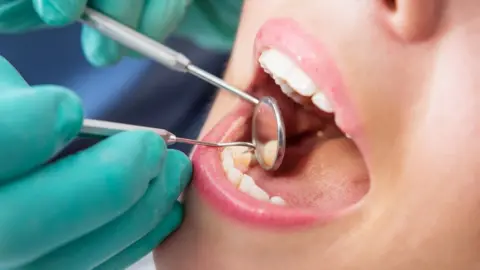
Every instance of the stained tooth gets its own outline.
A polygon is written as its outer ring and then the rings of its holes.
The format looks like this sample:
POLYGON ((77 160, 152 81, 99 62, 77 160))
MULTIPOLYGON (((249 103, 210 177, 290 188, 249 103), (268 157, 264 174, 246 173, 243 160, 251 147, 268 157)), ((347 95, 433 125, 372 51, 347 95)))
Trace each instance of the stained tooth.
POLYGON ((279 196, 274 196, 270 198, 270 202, 273 204, 280 205, 284 205, 287 203, 279 196))
POLYGON ((268 166, 272 166, 275 161, 277 152, 278 150, 278 141, 276 140, 271 140, 265 144, 263 150, 262 155, 264 163, 268 166))
POLYGON ((243 175, 243 173, 239 170, 235 168, 228 168, 226 174, 227 172, 227 177, 230 181, 235 187, 238 187, 242 179, 243 175))
POLYGON ((333 113, 333 108, 328 100, 324 94, 320 92, 319 92, 312 96, 312 101, 315 106, 324 111, 329 113, 333 113))
POLYGON ((254 157, 247 147, 236 147, 231 149, 235 167, 236 168, 244 172, 248 170, 250 166, 254 164, 254 160, 253 162, 254 157))

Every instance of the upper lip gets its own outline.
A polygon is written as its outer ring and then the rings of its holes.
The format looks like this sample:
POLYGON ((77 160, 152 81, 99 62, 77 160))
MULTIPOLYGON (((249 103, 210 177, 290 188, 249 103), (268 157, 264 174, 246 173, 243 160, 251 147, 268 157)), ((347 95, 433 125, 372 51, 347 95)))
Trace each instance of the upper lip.
MULTIPOLYGON (((226 214, 251 223, 266 225, 286 226, 308 224, 315 222, 324 222, 341 213, 319 213, 312 211, 278 206, 264 202, 258 201, 239 191, 227 180, 222 169, 218 149, 199 146, 194 149, 192 157, 194 168, 194 176, 193 183, 197 191, 214 207, 226 214)), ((271 48, 277 49, 292 58, 314 81, 317 85, 321 86, 322 90, 326 89, 326 95, 336 102, 340 100, 334 92, 341 87, 339 77, 331 62, 326 55, 324 50, 318 42, 304 33, 294 22, 288 19, 275 19, 266 22, 258 32, 255 44, 255 58, 256 60, 264 49, 271 48)), ((237 110, 226 116, 203 140, 210 141, 225 141, 248 120, 244 117, 252 108, 249 104, 241 103, 237 110)))

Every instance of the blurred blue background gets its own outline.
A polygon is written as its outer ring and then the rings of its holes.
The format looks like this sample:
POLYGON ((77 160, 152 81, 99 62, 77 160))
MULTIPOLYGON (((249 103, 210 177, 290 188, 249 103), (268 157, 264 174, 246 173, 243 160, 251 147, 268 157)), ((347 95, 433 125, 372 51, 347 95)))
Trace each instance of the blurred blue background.
MULTIPOLYGON (((0 54, 12 63, 30 84, 58 84, 74 90, 84 102, 86 117, 104 120, 169 129, 178 136, 194 138, 198 135, 216 91, 215 88, 189 75, 171 71, 149 60, 128 58, 114 66, 103 68, 92 67, 85 60, 80 47, 80 25, 75 24, 65 28, 45 30, 19 35, 0 35, 0 54)), ((172 37, 165 43, 188 56, 197 65, 219 76, 223 73, 229 53, 202 50, 187 40, 172 37)), ((87 146, 90 142, 77 142, 68 151, 69 153, 87 146)), ((179 144, 172 147, 188 153, 192 147, 179 144)))

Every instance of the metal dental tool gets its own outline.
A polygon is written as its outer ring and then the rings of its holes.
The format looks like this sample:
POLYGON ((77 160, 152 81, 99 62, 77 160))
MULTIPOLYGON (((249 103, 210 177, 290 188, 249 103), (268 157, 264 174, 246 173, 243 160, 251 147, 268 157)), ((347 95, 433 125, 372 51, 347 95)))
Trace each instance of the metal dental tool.
POLYGON ((164 139, 167 145, 171 145, 177 143, 184 143, 194 145, 201 145, 213 147, 219 147, 242 146, 254 149, 256 148, 253 143, 245 142, 237 142, 215 143, 201 141, 183 138, 178 137, 169 131, 163 129, 159 129, 141 126, 131 125, 112 122, 98 120, 88 119, 83 119, 83 125, 80 132, 80 137, 91 137, 103 139, 124 131, 145 130, 153 131, 154 132, 164 139))
MULTIPOLYGON (((221 89, 224 89, 234 94, 255 106, 253 116, 252 139, 256 157, 263 169, 268 170, 277 170, 282 163, 285 152, 286 144, 285 129, 282 116, 276 101, 271 97, 265 97, 259 100, 245 92, 230 85, 221 79, 194 65, 187 57, 156 41, 92 9, 87 8, 82 17, 81 21, 86 24, 123 45, 173 70, 182 72, 189 73, 221 89), (265 162, 263 156, 263 149, 265 144, 275 139, 278 143, 275 156, 274 162, 265 162), (270 123, 275 123, 275 128, 269 132, 261 131, 260 123, 266 123, 265 117, 269 117, 270 123)), ((180 142, 225 147, 227 143, 208 143, 192 140, 180 138, 176 138, 176 142, 180 142)), ((108 123, 107 128, 111 127, 115 123, 108 123)))

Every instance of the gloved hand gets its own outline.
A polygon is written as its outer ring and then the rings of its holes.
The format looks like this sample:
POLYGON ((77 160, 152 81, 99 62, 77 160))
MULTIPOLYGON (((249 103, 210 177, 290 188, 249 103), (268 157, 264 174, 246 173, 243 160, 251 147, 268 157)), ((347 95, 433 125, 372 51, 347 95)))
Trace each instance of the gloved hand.
POLYGON ((177 151, 167 150, 163 140, 151 132, 127 132, 111 137, 84 151, 47 165, 41 166, 78 133, 82 122, 82 109, 79 99, 69 91, 57 86, 40 86, 30 87, 5 59, 0 58, 0 265, 0 269, 70 269, 121 269, 137 260, 149 252, 178 226, 182 217, 182 207, 175 201, 191 177, 191 163, 185 155, 177 151))
POLYGON ((184 18, 175 30, 174 34, 187 37, 195 42, 199 46, 209 49, 227 51, 231 50, 236 35, 244 0, 193 0, 189 6, 184 18))
MULTIPOLYGON (((79 19, 87 4, 91 7, 119 21, 156 40, 161 40, 173 31, 178 23, 182 20, 188 4, 191 0, 83 0, 1 0, 0 5, 0 33, 16 33, 48 26, 64 26, 79 19)), ((83 49, 88 61, 94 65, 101 66, 114 63, 126 55, 137 55, 119 44, 105 37, 98 32, 88 27, 84 26, 81 39, 83 49)))

